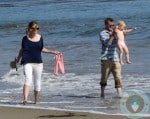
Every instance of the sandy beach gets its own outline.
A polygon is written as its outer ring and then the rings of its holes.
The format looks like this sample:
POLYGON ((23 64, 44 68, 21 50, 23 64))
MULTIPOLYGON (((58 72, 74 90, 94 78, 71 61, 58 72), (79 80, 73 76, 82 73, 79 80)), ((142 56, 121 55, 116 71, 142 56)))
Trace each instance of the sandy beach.
MULTIPOLYGON (((0 119, 127 119, 129 118, 125 116, 115 115, 110 115, 98 114, 83 112, 64 111, 55 110, 39 109, 24 108, 16 107, 5 107, 1 106, 0 109, 0 119)), ((150 117, 142 117, 144 118, 140 118, 143 119, 149 119, 150 117)))

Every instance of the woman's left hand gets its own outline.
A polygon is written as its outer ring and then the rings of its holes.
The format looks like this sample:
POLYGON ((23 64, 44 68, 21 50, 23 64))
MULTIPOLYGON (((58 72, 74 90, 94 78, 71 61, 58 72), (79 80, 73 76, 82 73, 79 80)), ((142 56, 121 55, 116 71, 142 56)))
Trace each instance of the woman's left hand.
POLYGON ((58 51, 54 51, 55 56, 56 54, 60 54, 62 53, 58 51))

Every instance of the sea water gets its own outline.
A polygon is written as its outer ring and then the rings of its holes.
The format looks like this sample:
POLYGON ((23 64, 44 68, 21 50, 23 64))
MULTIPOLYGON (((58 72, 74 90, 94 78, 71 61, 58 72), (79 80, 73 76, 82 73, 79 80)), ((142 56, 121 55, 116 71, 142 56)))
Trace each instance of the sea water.
POLYGON ((54 65, 54 55, 42 54, 43 58, 44 66, 42 77, 42 87, 40 99, 40 104, 34 106, 33 91, 32 87, 29 98, 29 106, 38 108, 59 109, 82 111, 111 114, 121 114, 120 99, 115 99, 116 91, 114 87, 114 82, 113 77, 111 74, 108 80, 108 85, 106 88, 106 95, 105 99, 101 99, 100 96, 100 59, 101 45, 99 39, 99 32, 105 27, 103 22, 106 17, 111 17, 115 19, 115 26, 118 20, 124 20, 127 24, 127 28, 132 28, 136 27, 137 29, 126 36, 126 41, 129 47, 132 64, 126 64, 122 66, 122 74, 123 92, 133 90, 143 90, 145 94, 149 96, 150 82, 150 54, 149 56, 150 48, 150 35, 149 33, 150 29, 149 25, 150 21, 150 7, 149 9, 150 1, 148 0, 75 0, 5 0, 1 0, 0 3, 0 105, 17 106, 24 106, 21 104, 23 99, 22 92, 22 88, 24 80, 24 76, 22 66, 18 64, 18 72, 10 68, 9 64, 18 54, 21 44, 22 37, 25 35, 25 29, 27 28, 27 24, 32 20, 38 21, 40 29, 39 31, 42 35, 44 39, 44 47, 54 50, 57 50, 63 53, 66 73, 64 75, 60 74, 57 77, 53 75, 54 65))

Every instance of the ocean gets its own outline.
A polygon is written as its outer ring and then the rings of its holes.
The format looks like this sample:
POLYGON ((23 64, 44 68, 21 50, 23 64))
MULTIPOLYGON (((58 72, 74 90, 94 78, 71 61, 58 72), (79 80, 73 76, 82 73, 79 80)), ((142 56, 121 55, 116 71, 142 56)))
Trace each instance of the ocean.
POLYGON ((129 47, 132 64, 126 64, 122 66, 122 72, 123 92, 127 92, 132 90, 143 91, 146 96, 150 97, 149 89, 150 91, 150 54, 150 32, 149 34, 150 29, 149 25, 150 21, 150 0, 1 0, 0 3, 0 105, 11 106, 18 106, 25 107, 21 104, 23 98, 22 93, 22 89, 24 78, 22 66, 18 64, 18 72, 10 68, 9 64, 17 55, 21 45, 22 38, 25 34, 25 30, 30 21, 35 20, 39 23, 40 30, 39 31, 42 35, 44 39, 44 47, 54 50, 57 50, 63 53, 66 73, 64 75, 60 74, 56 77, 53 73, 54 67, 54 55, 42 54, 44 64, 44 68, 42 76, 42 87, 40 99, 40 104, 35 106, 33 103, 33 88, 31 88, 28 107, 36 108, 57 109, 61 109, 99 113, 112 114, 122 114, 120 105, 121 99, 115 99, 116 91, 114 87, 114 81, 112 75, 110 75, 106 89, 106 98, 101 100, 100 95, 100 60, 101 46, 99 38, 99 32, 105 27, 103 22, 106 17, 111 17, 115 19, 115 24, 117 24, 118 20, 124 20, 127 24, 127 28, 132 28, 136 27, 137 29, 126 36, 126 41, 129 47))

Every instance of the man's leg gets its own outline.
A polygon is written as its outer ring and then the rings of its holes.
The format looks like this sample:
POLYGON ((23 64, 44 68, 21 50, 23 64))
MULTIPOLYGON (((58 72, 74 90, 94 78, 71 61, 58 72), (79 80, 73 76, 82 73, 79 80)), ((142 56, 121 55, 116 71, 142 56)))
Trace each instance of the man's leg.
POLYGON ((117 91, 117 96, 120 98, 122 95, 122 91, 121 86, 122 88, 121 75, 121 66, 120 62, 113 62, 112 72, 114 77, 115 83, 115 87, 117 91))
POLYGON ((122 89, 120 88, 116 88, 117 90, 117 92, 118 96, 117 94, 118 98, 120 98, 122 97, 122 89))
POLYGON ((104 98, 105 97, 105 93, 104 90, 105 92, 105 87, 103 86, 101 86, 101 98, 104 98))
POLYGON ((100 83, 101 89, 101 97, 104 98, 105 96, 105 87, 107 84, 107 80, 110 73, 110 67, 109 62, 111 61, 107 60, 106 61, 102 61, 101 64, 101 79, 100 83))

